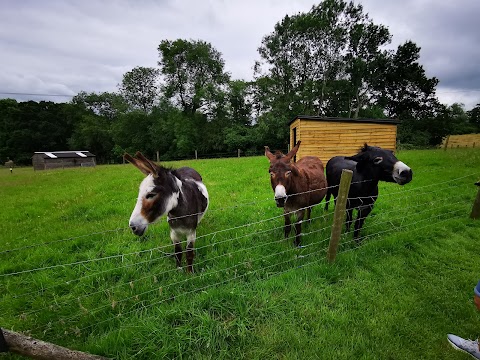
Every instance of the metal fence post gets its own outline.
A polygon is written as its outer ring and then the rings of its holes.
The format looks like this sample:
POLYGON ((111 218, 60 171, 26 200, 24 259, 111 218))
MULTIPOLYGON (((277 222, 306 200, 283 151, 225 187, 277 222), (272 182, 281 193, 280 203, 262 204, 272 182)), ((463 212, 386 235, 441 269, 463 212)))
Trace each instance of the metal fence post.
POLYGON ((330 241, 327 256, 329 262, 332 263, 335 259, 344 221, 345 221, 346 207, 347 200, 351 182, 353 174, 353 170, 343 169, 340 181, 338 196, 337 196, 334 213, 334 218, 332 228, 330 241))

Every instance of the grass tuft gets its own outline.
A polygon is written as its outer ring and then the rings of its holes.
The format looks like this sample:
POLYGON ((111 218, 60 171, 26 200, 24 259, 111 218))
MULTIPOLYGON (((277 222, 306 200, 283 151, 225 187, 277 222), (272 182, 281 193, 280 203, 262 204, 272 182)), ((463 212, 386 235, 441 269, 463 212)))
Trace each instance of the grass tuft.
MULTIPOLYGON (((267 171, 269 162, 263 157, 186 161, 164 164, 173 167, 192 166, 202 174, 211 198, 210 207, 197 232, 195 274, 189 275, 175 268, 167 223, 163 221, 151 226, 145 236, 137 238, 128 229, 128 219, 136 201, 138 186, 144 176, 131 165, 118 165, 36 172, 27 168, 15 169, 14 174, 0 170, 1 223, 0 228, 0 326, 64 346, 118 359, 352 359, 464 359, 464 355, 451 349, 446 340, 447 332, 474 339, 479 334, 479 315, 472 304, 473 288, 479 277, 478 245, 480 240, 480 221, 468 218, 478 188, 472 184, 480 178, 480 152, 476 149, 402 151, 397 156, 414 170, 413 181, 404 187, 381 182, 379 198, 362 231, 362 244, 352 241, 352 233, 343 234, 336 262, 330 265, 325 259, 334 209, 324 214, 322 204, 312 210, 313 222, 304 225, 303 249, 293 248, 293 236, 284 240, 281 212, 274 204, 267 171)), ((9 353, 4 359, 15 359, 9 353)))

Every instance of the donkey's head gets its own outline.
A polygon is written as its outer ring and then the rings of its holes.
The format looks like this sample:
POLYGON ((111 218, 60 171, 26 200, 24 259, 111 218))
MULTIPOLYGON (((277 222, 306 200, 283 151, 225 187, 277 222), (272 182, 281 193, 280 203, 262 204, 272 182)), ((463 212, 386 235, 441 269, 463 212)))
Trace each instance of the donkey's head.
POLYGON ((300 141, 298 141, 296 145, 289 153, 285 155, 279 151, 274 154, 272 154, 268 146, 265 146, 265 156, 269 159, 270 163, 269 171, 271 179, 271 185, 275 195, 275 201, 278 207, 284 207, 289 193, 292 186, 294 176, 299 175, 297 167, 290 161, 296 154, 300 145, 300 141))
POLYGON ((352 160, 357 162, 357 170, 368 169, 375 171, 378 175, 380 180, 390 182, 395 182, 400 185, 408 183, 412 180, 413 172, 407 165, 397 159, 392 151, 373 146, 370 146, 365 143, 358 154, 350 157, 345 157, 345 159, 352 160))
POLYGON ((181 187, 181 182, 176 177, 171 175, 169 170, 158 165, 141 154, 143 153, 136 152, 136 159, 126 153, 123 157, 135 166, 146 175, 145 179, 141 182, 136 205, 132 213, 129 221, 129 225, 135 235, 142 236, 150 224, 154 222, 163 215, 168 213, 177 206, 181 187))

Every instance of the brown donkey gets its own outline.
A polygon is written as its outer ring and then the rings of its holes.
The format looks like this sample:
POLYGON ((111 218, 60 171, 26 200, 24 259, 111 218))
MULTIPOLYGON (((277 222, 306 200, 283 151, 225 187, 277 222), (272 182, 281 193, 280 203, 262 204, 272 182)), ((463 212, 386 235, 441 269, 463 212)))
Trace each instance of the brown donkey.
POLYGON ((291 214, 294 213, 296 217, 296 221, 295 226, 296 234, 294 242, 294 246, 300 246, 301 240, 301 224, 306 210, 308 219, 310 219, 311 207, 321 202, 325 195, 327 190, 327 183, 324 173, 324 167, 322 162, 318 157, 310 156, 304 157, 296 163, 292 163, 291 160, 296 154, 300 145, 300 141, 298 141, 295 147, 286 155, 278 151, 273 155, 268 146, 265 146, 265 154, 270 162, 269 172, 271 177, 271 185, 275 195, 275 200, 278 207, 284 207, 284 213, 285 225, 284 229, 285 237, 288 237, 291 230, 291 214))

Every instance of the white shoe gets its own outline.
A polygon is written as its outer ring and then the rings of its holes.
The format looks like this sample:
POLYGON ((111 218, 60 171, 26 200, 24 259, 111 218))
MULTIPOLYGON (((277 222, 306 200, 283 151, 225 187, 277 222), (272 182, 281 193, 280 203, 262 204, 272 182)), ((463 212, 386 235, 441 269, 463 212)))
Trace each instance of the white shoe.
POLYGON ((477 359, 480 359, 480 353, 478 339, 474 341, 473 340, 465 339, 462 338, 452 334, 447 334, 447 338, 449 342, 456 350, 460 350, 465 352, 469 354, 473 357, 477 359))

